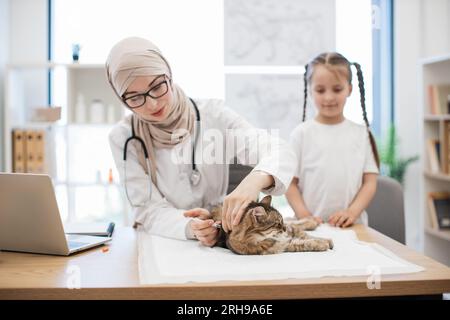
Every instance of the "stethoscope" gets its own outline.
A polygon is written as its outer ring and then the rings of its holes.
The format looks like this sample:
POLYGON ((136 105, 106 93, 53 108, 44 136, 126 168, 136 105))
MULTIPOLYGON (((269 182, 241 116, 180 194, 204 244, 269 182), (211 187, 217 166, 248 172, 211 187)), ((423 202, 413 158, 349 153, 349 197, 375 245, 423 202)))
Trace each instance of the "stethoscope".
MULTIPOLYGON (((189 98, 193 105, 195 110, 196 116, 196 122, 195 135, 193 144, 192 149, 192 171, 190 175, 190 183, 195 186, 198 185, 201 178, 200 172, 197 168, 195 160, 195 151, 200 130, 200 114, 197 106, 193 99, 189 98)), ((127 150, 129 142, 134 140, 139 142, 143 150, 148 170, 148 175, 151 176, 151 165, 148 156, 148 151, 143 140, 138 136, 136 135, 134 125, 133 119, 131 119, 131 127, 132 135, 125 141, 123 155, 123 159, 126 164, 127 157, 127 150)), ((149 198, 151 198, 151 177, 150 180, 150 190, 149 198)), ((131 201, 127 191, 127 197, 131 204, 131 201)), ((132 206, 137 206, 136 204, 132 206)), ((123 166, 126 168, 126 165, 123 166)))

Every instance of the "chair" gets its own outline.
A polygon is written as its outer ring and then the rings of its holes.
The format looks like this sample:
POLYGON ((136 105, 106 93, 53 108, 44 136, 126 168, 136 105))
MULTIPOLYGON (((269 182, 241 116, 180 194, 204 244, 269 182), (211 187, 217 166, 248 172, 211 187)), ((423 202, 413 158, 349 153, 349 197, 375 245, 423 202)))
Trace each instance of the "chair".
POLYGON ((228 185, 227 194, 231 193, 239 184, 251 171, 253 168, 250 166, 238 164, 236 159, 234 159, 232 163, 229 166, 229 181, 228 185))
POLYGON ((405 221, 404 212, 403 189, 400 183, 392 178, 385 176, 378 176, 376 193, 372 201, 366 210, 368 217, 369 226, 384 234, 389 237, 394 239, 401 243, 405 244, 405 221))

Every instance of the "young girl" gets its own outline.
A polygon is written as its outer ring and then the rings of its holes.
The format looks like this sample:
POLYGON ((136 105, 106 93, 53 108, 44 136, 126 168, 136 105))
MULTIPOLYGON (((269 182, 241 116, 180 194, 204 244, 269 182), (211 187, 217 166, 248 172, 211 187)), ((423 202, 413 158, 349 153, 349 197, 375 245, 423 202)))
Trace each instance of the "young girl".
POLYGON ((313 215, 318 222, 325 222, 338 227, 347 227, 355 223, 368 224, 366 209, 375 194, 379 164, 379 160, 375 142, 369 128, 365 105, 365 95, 362 71, 358 63, 350 63, 345 57, 338 53, 323 53, 318 56, 307 65, 304 76, 304 99, 303 122, 295 128, 291 136, 291 142, 298 159, 298 168, 286 194, 287 199, 298 219, 313 215), (357 124, 345 118, 343 112, 347 97, 351 95, 352 89, 352 65, 356 68, 361 99, 362 112, 365 126, 357 124), (318 112, 315 118, 305 122, 305 115, 308 89, 308 85, 318 112))

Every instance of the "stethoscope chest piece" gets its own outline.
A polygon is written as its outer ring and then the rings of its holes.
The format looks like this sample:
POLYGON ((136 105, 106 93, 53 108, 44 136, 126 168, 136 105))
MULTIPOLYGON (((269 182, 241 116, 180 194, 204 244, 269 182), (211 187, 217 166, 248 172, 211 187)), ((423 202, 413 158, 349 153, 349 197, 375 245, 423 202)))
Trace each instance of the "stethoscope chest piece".
POLYGON ((200 172, 196 169, 194 169, 191 174, 190 176, 190 180, 191 184, 195 186, 198 185, 199 182, 201 178, 200 172))

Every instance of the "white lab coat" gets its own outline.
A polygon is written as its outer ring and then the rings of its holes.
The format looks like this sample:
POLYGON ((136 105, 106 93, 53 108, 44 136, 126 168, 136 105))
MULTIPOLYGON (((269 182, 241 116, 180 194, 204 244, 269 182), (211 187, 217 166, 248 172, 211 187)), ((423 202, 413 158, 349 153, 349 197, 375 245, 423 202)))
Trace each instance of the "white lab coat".
MULTIPOLYGON (((231 139, 230 133, 239 129, 247 131, 254 131, 253 127, 235 112, 224 106, 221 100, 200 100, 196 99, 196 103, 200 112, 201 128, 196 148, 196 165, 201 174, 201 178, 197 186, 191 185, 189 178, 192 171, 192 140, 187 140, 170 149, 156 148, 155 153, 157 168, 156 174, 158 188, 153 185, 151 198, 147 206, 134 208, 135 222, 143 225, 146 231, 152 234, 178 239, 186 239, 186 226, 190 219, 183 216, 184 211, 198 207, 209 209, 214 205, 223 201, 228 185, 228 164, 223 161, 211 164, 210 160, 204 160, 201 154, 210 154, 216 145, 210 134, 203 134, 207 132, 220 133, 229 143, 231 139), (189 161, 177 164, 183 152, 187 152, 189 161)), ((275 186, 264 192, 274 195, 283 195, 290 183, 297 165, 296 156, 287 143, 280 139, 271 136, 266 132, 259 132, 248 139, 241 135, 236 139, 246 139, 247 143, 244 148, 232 148, 236 151, 227 154, 232 157, 237 157, 241 163, 254 166, 254 170, 259 170, 274 176, 275 186), (248 163, 253 159, 257 159, 256 163, 248 163)), ((130 122, 124 119, 113 128, 109 136, 111 149, 122 183, 124 183, 124 170, 123 149, 126 139, 131 136, 131 127, 130 122)), ((149 177, 137 160, 135 144, 129 144, 127 158, 127 177, 141 177, 133 179, 128 179, 128 183, 134 183, 133 188, 136 193, 146 189, 144 184, 149 182, 149 177)), ((241 142, 233 138, 237 146, 241 142)))

